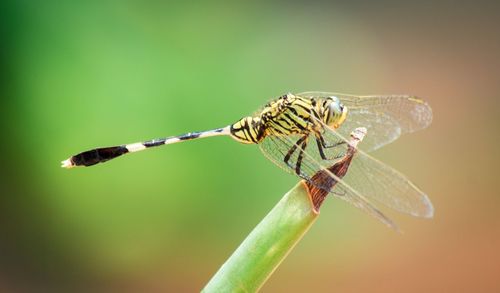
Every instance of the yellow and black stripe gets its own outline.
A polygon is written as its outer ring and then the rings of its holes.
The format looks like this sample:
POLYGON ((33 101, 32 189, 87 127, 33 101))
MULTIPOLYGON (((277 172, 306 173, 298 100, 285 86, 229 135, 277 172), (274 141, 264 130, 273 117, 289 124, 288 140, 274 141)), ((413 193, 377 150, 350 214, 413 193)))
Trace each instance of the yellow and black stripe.
POLYGON ((313 99, 299 97, 291 94, 287 94, 267 104, 261 112, 255 116, 244 117, 232 125, 231 124, 230 132, 233 138, 242 143, 259 143, 268 135, 276 134, 285 135, 307 133, 311 131, 314 124, 312 116, 320 119, 318 112, 315 108, 317 102, 313 99))
POLYGON ((230 133, 233 138, 241 143, 254 144, 261 142, 264 137, 264 126, 261 121, 260 117, 252 117, 248 116, 250 117, 245 117, 239 120, 235 123, 230 126, 230 133))

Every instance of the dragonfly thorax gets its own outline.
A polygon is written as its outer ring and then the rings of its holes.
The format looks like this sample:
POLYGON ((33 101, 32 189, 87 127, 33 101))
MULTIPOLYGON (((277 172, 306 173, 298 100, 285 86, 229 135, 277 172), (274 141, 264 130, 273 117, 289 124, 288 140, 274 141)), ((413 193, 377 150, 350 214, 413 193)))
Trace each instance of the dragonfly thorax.
POLYGON ((243 143, 260 143, 267 135, 307 135, 312 132, 318 132, 322 127, 320 121, 334 129, 338 128, 345 121, 347 114, 347 110, 336 96, 326 97, 317 99, 297 96, 292 94, 286 94, 279 98, 268 103, 259 113, 254 116, 244 117, 232 125, 230 129, 231 136, 236 140, 243 143))
POLYGON ((243 143, 260 143, 263 139, 269 135, 281 135, 300 134, 310 132, 314 125, 310 123, 314 107, 311 99, 299 97, 292 94, 286 94, 277 99, 270 102, 259 112, 254 116, 245 117, 231 125, 230 130, 231 136, 236 140, 243 143))

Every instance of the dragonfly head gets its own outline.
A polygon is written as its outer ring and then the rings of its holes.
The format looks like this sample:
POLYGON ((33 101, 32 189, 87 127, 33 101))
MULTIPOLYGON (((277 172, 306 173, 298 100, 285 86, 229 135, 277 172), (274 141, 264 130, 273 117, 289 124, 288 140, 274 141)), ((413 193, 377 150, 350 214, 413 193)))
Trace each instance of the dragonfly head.
POLYGON ((341 125, 345 120, 347 116, 347 111, 348 113, 347 107, 344 106, 336 96, 332 96, 327 98, 327 102, 326 106, 324 110, 324 120, 327 125, 334 129, 336 129, 341 126, 341 125))

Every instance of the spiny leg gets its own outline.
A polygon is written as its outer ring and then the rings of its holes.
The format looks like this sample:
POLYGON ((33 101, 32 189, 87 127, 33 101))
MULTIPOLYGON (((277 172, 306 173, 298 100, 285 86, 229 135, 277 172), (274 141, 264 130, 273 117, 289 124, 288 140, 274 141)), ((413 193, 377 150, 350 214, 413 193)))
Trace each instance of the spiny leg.
POLYGON ((328 160, 324 152, 323 147, 321 143, 319 138, 317 137, 316 136, 316 141, 318 149, 320 155, 323 160, 328 160))
POLYGON ((301 168, 301 166, 305 149, 307 145, 307 140, 304 140, 301 145, 300 153, 299 153, 297 161, 295 168, 296 174, 302 177, 301 168))
POLYGON ((316 134, 316 139, 318 150, 320 155, 323 160, 334 160, 343 157, 343 154, 340 154, 330 158, 327 157, 324 152, 324 148, 332 148, 346 143, 343 141, 330 145, 326 145, 326 144, 322 135, 320 134, 316 134))
POLYGON ((289 161, 291 157, 297 148, 307 137, 307 135, 305 135, 302 137, 293 145, 285 156, 284 158, 284 162, 291 168, 293 169, 294 167, 289 164, 289 161))
POLYGON ((316 136, 317 140, 318 138, 323 148, 332 148, 346 143, 346 142, 342 140, 342 141, 334 143, 335 144, 327 145, 326 143, 323 136, 319 133, 317 133, 316 136))

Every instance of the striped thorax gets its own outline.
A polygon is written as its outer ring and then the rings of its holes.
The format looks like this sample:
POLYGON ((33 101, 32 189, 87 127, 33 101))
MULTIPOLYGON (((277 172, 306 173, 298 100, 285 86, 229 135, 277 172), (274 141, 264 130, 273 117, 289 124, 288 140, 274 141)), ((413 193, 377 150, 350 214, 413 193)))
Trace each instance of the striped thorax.
POLYGON ((251 144, 254 143, 260 143, 267 135, 274 134, 286 135, 297 134, 306 134, 312 132, 317 132, 323 127, 319 124, 318 120, 335 129, 339 127, 345 119, 347 115, 347 108, 342 105, 337 97, 333 97, 313 99, 301 97, 291 94, 287 94, 267 104, 259 114, 242 118, 230 126, 230 132, 232 137, 239 142, 251 144))

